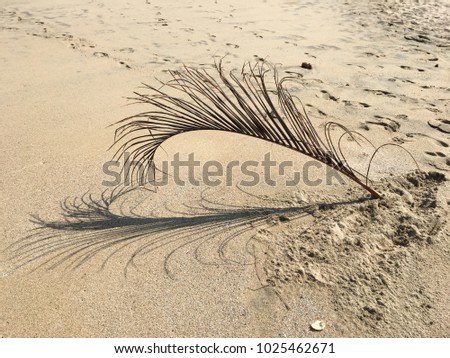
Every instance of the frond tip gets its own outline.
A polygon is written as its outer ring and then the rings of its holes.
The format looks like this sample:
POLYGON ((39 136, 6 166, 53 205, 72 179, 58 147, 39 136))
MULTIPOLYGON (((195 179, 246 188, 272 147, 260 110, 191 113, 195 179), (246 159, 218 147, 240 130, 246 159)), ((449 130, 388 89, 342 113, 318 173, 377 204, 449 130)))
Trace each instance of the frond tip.
MULTIPOLYGON (((363 182, 365 178, 351 168, 345 160, 338 146, 333 145, 329 132, 331 124, 325 126, 326 143, 322 141, 305 111, 304 107, 298 108, 294 101, 295 97, 290 94, 285 85, 290 77, 279 78, 276 67, 265 61, 245 64, 240 72, 232 71, 228 74, 224 72, 221 60, 214 65, 218 76, 212 76, 208 71, 185 66, 181 71, 170 71, 171 79, 160 89, 145 84, 150 94, 135 93, 135 101, 152 105, 152 110, 138 114, 120 121, 115 136, 116 157, 127 151, 129 155, 127 160, 143 164, 145 168, 137 173, 132 173, 141 183, 151 169, 155 153, 164 141, 178 134, 194 131, 211 130, 236 133, 257 138, 289 148, 319 161, 333 168, 351 179, 370 192, 372 198, 380 198, 379 194, 363 182)), ((339 125, 345 131, 351 135, 350 131, 339 125)))

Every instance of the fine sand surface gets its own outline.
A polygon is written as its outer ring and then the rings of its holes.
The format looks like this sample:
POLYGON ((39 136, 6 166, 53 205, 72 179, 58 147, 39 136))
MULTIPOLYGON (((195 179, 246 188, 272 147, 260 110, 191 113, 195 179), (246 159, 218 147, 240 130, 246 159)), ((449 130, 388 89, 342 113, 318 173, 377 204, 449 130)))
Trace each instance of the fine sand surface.
MULTIPOLYGON (((185 337, 224 336, 303 337, 450 337, 450 237, 449 232, 450 176, 450 1, 291 1, 287 0, 199 1, 132 0, 128 1, 57 0, 0 0, 0 41, 1 177, 0 337, 185 337), (101 183, 109 178, 101 169, 114 153, 107 150, 114 140, 114 123, 126 117, 149 109, 126 100, 142 84, 168 79, 168 70, 179 70, 183 64, 211 69, 215 59, 223 57, 226 68, 240 68, 245 62, 263 59, 280 64, 280 71, 299 80, 291 91, 300 97, 314 125, 322 134, 324 122, 335 121, 360 132, 375 144, 394 143, 402 145, 414 157, 422 172, 416 171, 416 165, 407 152, 395 146, 385 147, 372 162, 371 177, 384 199, 364 202, 365 191, 348 181, 328 185, 287 187, 279 175, 275 186, 264 184, 244 188, 237 185, 244 175, 236 172, 231 186, 178 186, 172 183, 155 191, 138 188, 121 192, 101 183), (310 322, 322 319, 327 325, 321 333, 310 330, 310 322), (301 68, 302 62, 311 63, 312 69, 301 68)), ((274 161, 291 160, 300 171, 308 158, 268 143, 235 135, 209 132, 185 134, 169 140, 158 153, 158 160, 170 160, 177 151, 184 160, 192 151, 199 161, 216 160, 225 165, 233 160, 262 160, 269 151, 274 161)), ((350 163, 363 171, 373 150, 369 143, 344 140, 343 148, 350 163)))

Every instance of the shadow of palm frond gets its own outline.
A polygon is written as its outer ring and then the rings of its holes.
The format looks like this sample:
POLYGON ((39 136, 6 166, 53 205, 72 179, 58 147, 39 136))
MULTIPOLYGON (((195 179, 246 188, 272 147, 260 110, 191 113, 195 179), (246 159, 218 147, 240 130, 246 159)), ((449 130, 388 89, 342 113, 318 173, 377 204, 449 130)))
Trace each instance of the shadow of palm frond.
POLYGON ((30 265, 35 270, 41 268, 53 269, 60 266, 70 269, 74 269, 86 264, 101 253, 106 254, 102 267, 115 256, 128 249, 127 254, 129 258, 125 266, 125 274, 129 266, 135 266, 134 262, 136 258, 173 244, 175 248, 166 253, 164 267, 167 274, 172 277, 168 264, 172 256, 184 247, 195 244, 194 256, 197 260, 203 261, 198 253, 200 246, 220 235, 224 238, 217 247, 217 253, 223 263, 235 262, 225 254, 226 247, 234 239, 251 230, 270 225, 268 220, 271 216, 292 213, 299 214, 308 208, 232 207, 212 202, 203 197, 198 206, 185 206, 186 212, 175 212, 167 208, 165 209, 173 215, 161 217, 144 217, 133 212, 125 214, 122 205, 115 211, 113 207, 121 199, 135 189, 126 188, 103 193, 99 199, 90 194, 86 194, 80 198, 72 200, 66 200, 61 203, 62 219, 54 221, 46 221, 37 216, 33 216, 31 221, 38 226, 30 234, 7 248, 14 270, 30 265))
POLYGON ((124 269, 125 276, 130 266, 136 267, 135 259, 147 255, 159 249, 169 249, 165 254, 164 269, 169 277, 174 277, 168 263, 176 253, 186 247, 193 247, 193 257, 203 264, 243 264, 254 265, 256 258, 249 245, 245 245, 247 253, 253 260, 243 262, 227 255, 226 249, 234 239, 242 239, 247 232, 255 233, 259 230, 266 229, 285 220, 293 220, 309 214, 318 208, 327 206, 331 207, 343 203, 305 205, 296 207, 254 206, 232 206, 214 202, 203 196, 197 205, 184 205, 186 212, 176 212, 166 207, 167 212, 171 212, 172 216, 156 217, 146 217, 136 214, 133 209, 129 214, 124 212, 123 203, 115 211, 112 206, 136 188, 126 188, 103 193, 99 199, 87 194, 78 199, 66 200, 61 203, 62 220, 47 221, 33 215, 32 221, 38 226, 30 234, 9 247, 10 259, 13 264, 13 270, 31 266, 33 271, 40 268, 53 269, 61 266, 67 269, 76 269, 103 254, 102 268, 114 257, 121 253, 125 253, 127 260, 124 269), (199 251, 203 244, 220 237, 215 249, 220 262, 208 262, 202 259, 199 251))

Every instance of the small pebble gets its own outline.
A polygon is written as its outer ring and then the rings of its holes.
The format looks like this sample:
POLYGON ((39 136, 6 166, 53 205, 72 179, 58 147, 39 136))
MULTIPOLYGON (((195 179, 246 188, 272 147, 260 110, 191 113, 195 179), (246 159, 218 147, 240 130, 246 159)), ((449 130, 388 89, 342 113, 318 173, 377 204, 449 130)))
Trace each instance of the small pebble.
POLYGON ((317 320, 310 325, 313 330, 318 331, 322 331, 326 326, 325 322, 321 321, 322 320, 317 320))

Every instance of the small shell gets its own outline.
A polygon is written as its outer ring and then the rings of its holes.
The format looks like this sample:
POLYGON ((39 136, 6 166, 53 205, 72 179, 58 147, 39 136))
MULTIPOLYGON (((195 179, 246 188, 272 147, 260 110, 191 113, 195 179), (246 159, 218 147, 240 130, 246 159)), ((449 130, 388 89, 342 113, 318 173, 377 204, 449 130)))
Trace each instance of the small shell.
POLYGON ((318 331, 323 331, 321 330, 325 329, 326 325, 324 321, 317 320, 310 325, 313 330, 318 331))

